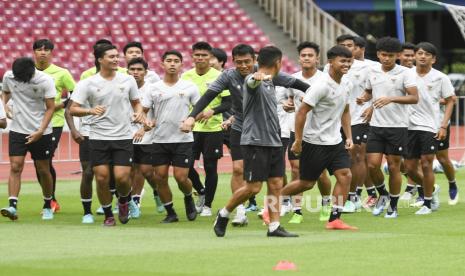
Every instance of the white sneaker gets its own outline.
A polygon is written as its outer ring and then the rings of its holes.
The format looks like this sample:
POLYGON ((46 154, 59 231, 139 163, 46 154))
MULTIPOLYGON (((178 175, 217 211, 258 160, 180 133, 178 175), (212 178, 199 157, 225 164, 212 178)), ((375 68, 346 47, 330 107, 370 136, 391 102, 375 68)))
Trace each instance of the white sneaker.
POLYGON ((210 208, 206 206, 204 206, 200 214, 201 217, 205 217, 212 216, 212 212, 211 208, 210 208))
POLYGON ((434 190, 432 195, 431 208, 432 211, 437 211, 439 209, 440 205, 439 193, 440 191, 440 186, 436 184, 434 184, 434 190))
POLYGON ((409 201, 413 198, 413 194, 409 192, 404 192, 402 196, 399 198, 400 200, 409 201))
POLYGON ((417 212, 414 213, 417 215, 427 215, 432 213, 432 210, 426 206, 422 206, 417 212))
POLYGON ((424 202, 424 199, 420 197, 417 197, 417 198, 414 203, 412 203, 411 202, 410 207, 415 207, 419 208, 423 206, 424 202))
POLYGON ((258 211, 257 215, 261 220, 263 218, 263 214, 265 210, 264 208, 261 208, 259 212, 258 211))
POLYGON ((249 223, 248 222, 247 216, 243 215, 244 216, 238 215, 236 213, 236 215, 231 222, 231 224, 235 227, 239 226, 240 227, 245 226, 249 223))
POLYGON ((387 207, 387 206, 389 203, 389 199, 386 197, 380 197, 379 196, 378 201, 374 207, 373 208, 372 213, 374 216, 378 216, 382 214, 387 207))
POLYGON ((96 210, 96 214, 99 215, 104 215, 104 211, 102 206, 101 206, 96 210))
POLYGON ((384 218, 390 219, 397 218, 398 216, 398 215, 397 211, 393 211, 391 214, 387 213, 385 214, 384 218))
POLYGON ((342 212, 345 213, 354 213, 356 211, 356 207, 354 203, 354 202, 350 201, 352 200, 347 200, 343 208, 342 212))
POLYGON ((290 202, 286 202, 288 203, 283 203, 281 206, 280 211, 280 215, 281 217, 284 216, 290 212, 291 212, 292 208, 292 204, 291 206, 290 202))
POLYGON ((197 213, 201 213, 205 203, 205 195, 199 195, 197 201, 195 205, 196 205, 196 209, 197 213))
POLYGON ((355 211, 361 211, 362 207, 362 203, 361 198, 357 196, 357 197, 354 203, 355 207, 355 211))

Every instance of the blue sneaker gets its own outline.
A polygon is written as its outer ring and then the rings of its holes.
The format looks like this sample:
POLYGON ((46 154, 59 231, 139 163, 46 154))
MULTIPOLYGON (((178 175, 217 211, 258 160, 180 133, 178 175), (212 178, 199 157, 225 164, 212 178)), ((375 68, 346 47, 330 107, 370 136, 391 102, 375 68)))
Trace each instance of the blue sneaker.
POLYGON ((449 189, 449 197, 448 204, 451 205, 455 205, 457 204, 459 200, 459 196, 458 189, 449 189))
POLYGON ((93 224, 95 222, 94 219, 93 215, 91 214, 87 214, 83 216, 82 221, 83 224, 93 224))
POLYGON ((246 208, 246 212, 255 212, 259 210, 258 206, 254 204, 249 204, 246 208))
POLYGON ((44 208, 42 212, 42 220, 52 220, 54 218, 53 211, 51 208, 44 208))
POLYGON ((2 216, 7 217, 11 220, 14 221, 18 219, 16 208, 12 207, 1 208, 0 212, 2 216))
POLYGON ((137 219, 140 217, 140 209, 137 205, 133 200, 130 200, 129 203, 129 214, 130 218, 137 219))

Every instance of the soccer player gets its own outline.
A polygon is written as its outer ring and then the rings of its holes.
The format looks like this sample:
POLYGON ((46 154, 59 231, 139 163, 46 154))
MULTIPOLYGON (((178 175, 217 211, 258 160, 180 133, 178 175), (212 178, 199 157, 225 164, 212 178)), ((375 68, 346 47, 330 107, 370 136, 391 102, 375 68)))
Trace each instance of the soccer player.
MULTIPOLYGON (((324 75, 318 68, 320 49, 318 45, 312 42, 302 42, 296 47, 299 55, 299 63, 302 70, 291 75, 309 84, 310 86, 315 84, 324 75)), ((293 100, 293 105, 295 109, 290 124, 291 130, 288 151, 288 158, 291 165, 292 176, 290 180, 295 181, 299 179, 300 162, 299 157, 292 152, 291 148, 295 140, 295 117, 305 95, 305 93, 299 90, 289 89, 289 95, 293 100)), ((320 221, 326 221, 329 219, 331 208, 330 209, 331 199, 331 183, 325 171, 324 171, 318 180, 318 186, 322 199, 322 205, 320 211, 320 221)), ((294 204, 293 209, 294 213, 289 223, 303 223, 303 217, 301 203, 302 193, 293 197, 294 204)))
POLYGON ((418 215, 426 215, 431 213, 439 208, 439 186, 434 184, 435 180, 433 169, 433 163, 438 147, 438 142, 445 139, 448 128, 450 117, 454 108, 455 96, 454 89, 449 79, 446 75, 431 67, 436 61, 437 51, 436 47, 432 44, 428 42, 421 42, 415 46, 415 55, 416 67, 409 69, 415 72, 417 80, 417 85, 419 93, 419 100, 418 104, 409 106, 409 129, 408 131, 409 141, 405 158, 405 165, 408 175, 414 179, 416 183, 421 183, 424 191, 424 202, 422 208, 415 213, 418 215), (445 102, 445 109, 444 116, 440 117, 440 101, 442 98, 445 102), (421 162, 421 174, 418 170, 419 162, 421 162))
MULTIPOLYGON (((222 126, 223 118, 221 113, 230 110, 231 106, 230 93, 226 89, 212 101, 198 116, 198 121, 193 130, 194 134, 193 154, 194 160, 199 160, 202 153, 205 173, 205 188, 203 187, 198 173, 194 167, 194 162, 192 162, 189 172, 189 177, 199 195, 199 201, 197 205, 197 211, 202 216, 212 216, 211 209, 215 194, 218 182, 218 174, 217 169, 218 161, 223 155, 223 131, 222 126)), ((211 58, 212 47, 206 42, 198 42, 192 45, 192 56, 195 67, 183 73, 181 79, 193 82, 198 88, 202 96, 207 90, 209 85, 217 79, 221 72, 211 67, 209 63, 211 58)))
POLYGON ((408 141, 408 105, 418 103, 418 92, 414 73, 406 67, 400 66, 395 63, 402 48, 398 38, 384 37, 379 39, 376 46, 378 58, 381 64, 377 66, 372 66, 369 71, 364 94, 356 100, 360 105, 372 99, 374 108, 370 124, 370 129, 367 144, 368 168, 372 179, 380 195, 377 203, 373 210, 373 215, 378 216, 384 211, 389 195, 390 203, 390 207, 384 218, 396 218, 398 214, 397 207, 402 182, 400 170, 401 156, 405 154, 408 141), (389 173, 389 194, 385 187, 383 174, 380 168, 383 158, 385 154, 388 163, 389 173))
POLYGON ((118 216, 121 223, 126 224, 129 220, 129 212, 134 213, 137 206, 131 199, 131 190, 130 175, 133 158, 133 151, 131 127, 130 109, 134 110, 133 121, 143 123, 147 123, 140 104, 137 84, 133 77, 118 72, 119 53, 114 45, 105 44, 95 47, 94 51, 95 61, 98 73, 78 83, 72 97, 73 102, 70 108, 71 115, 79 117, 93 115, 91 119, 89 141, 91 162, 97 183, 97 193, 105 214, 104 226, 115 226, 116 223, 111 209, 112 197, 109 189, 110 173, 111 168, 115 176, 116 188, 119 194, 118 203, 119 211, 118 216), (85 108, 80 105, 89 103, 90 108, 85 108))
POLYGON ((186 215, 189 221, 195 220, 197 215, 196 207, 192 197, 192 183, 188 176, 189 168, 193 160, 192 151, 192 146, 194 139, 192 133, 185 133, 181 131, 180 125, 184 119, 188 116, 190 107, 196 103, 200 96, 197 86, 193 83, 187 80, 179 79, 179 74, 182 68, 182 55, 177 51, 166 51, 162 57, 162 66, 165 74, 163 79, 150 87, 143 99, 144 112, 154 112, 155 126, 153 130, 153 163, 157 180, 159 194, 166 210, 167 214, 161 223, 172 223, 178 221, 178 217, 174 209, 173 204, 172 194, 168 184, 169 171, 169 167, 173 165, 173 174, 179 188, 184 193, 184 200, 186 215))
POLYGON ((400 65, 401 65, 408 68, 413 68, 415 65, 415 45, 407 42, 402 44, 402 50, 399 56, 400 65))
MULTIPOLYGON (((245 77, 250 74, 256 71, 255 65, 256 61, 255 51, 250 45, 244 44, 238 44, 232 50, 232 55, 235 68, 225 69, 215 82, 211 83, 207 91, 199 100, 182 126, 183 131, 191 131, 194 125, 196 116, 201 113, 205 107, 226 89, 230 91, 232 99, 232 110, 234 114, 233 119, 229 120, 231 124, 231 135, 230 139, 231 153, 231 157, 233 161, 233 171, 231 181, 231 189, 233 193, 237 190, 245 185, 243 170, 243 161, 242 150, 240 144, 243 121, 243 100, 242 91, 245 77)), ((295 78, 280 72, 273 80, 274 85, 306 91, 309 85, 295 78)), ((248 223, 245 207, 241 204, 237 208, 237 212, 232 221, 232 226, 242 226, 248 223)))
MULTIPOLYGON (((58 146, 65 121, 64 116, 64 109, 68 101, 62 101, 63 92, 66 91, 71 94, 74 89, 75 85, 73 77, 67 69, 58 66, 52 63, 52 53, 55 45, 49 39, 41 39, 35 41, 33 45, 33 49, 36 68, 51 76, 54 80, 56 90, 55 105, 55 111, 52 118, 52 146, 50 162, 50 168, 53 181, 52 205, 52 210, 57 213, 60 209, 60 206, 55 197, 56 185, 56 172, 53 166, 52 160, 56 149, 58 146)), ((39 181, 41 180, 37 174, 39 181)))
MULTIPOLYGON (((136 58, 143 58, 144 50, 141 43, 133 41, 134 42, 130 42, 124 46, 123 51, 125 59, 127 64, 129 64, 130 60, 136 58)), ((151 70, 147 70, 147 72, 145 76, 145 82, 150 83, 154 83, 159 82, 160 78, 157 73, 151 70)))
POLYGON ((330 65, 329 71, 310 87, 309 91, 305 95, 296 117, 295 128, 295 141, 292 147, 292 151, 300 156, 300 180, 289 184, 281 190, 281 195, 285 196, 297 194, 312 188, 322 172, 326 169, 337 178, 333 193, 333 204, 330 216, 325 229, 352 230, 358 229, 344 223, 340 218, 350 185, 352 175, 350 169, 350 157, 347 151, 353 147, 350 119, 349 100, 353 85, 342 76, 348 72, 352 62, 352 52, 343 46, 338 45, 331 48, 326 54, 330 65), (344 142, 340 134, 341 125, 346 138, 344 142), (311 110, 312 113, 307 123, 307 115, 311 110))
POLYGON ((225 65, 227 61, 227 55, 225 51, 221 49, 217 48, 212 48, 211 55, 212 53, 212 55, 209 62, 210 66, 211 67, 219 71, 223 71, 225 69, 225 65))
MULTIPOLYGON (((98 71, 96 66, 95 66, 88 69, 81 73, 80 80, 83 80, 97 74, 98 71)), ((94 45, 93 44, 93 49, 95 52, 95 48, 99 46, 99 45, 108 44, 112 45, 112 42, 106 39, 101 39, 97 41, 96 41, 94 45)), ((117 69, 118 72, 123 73, 127 73, 127 69, 123 67, 118 66, 117 69)))
MULTIPOLYGON (((140 206, 141 194, 145 180, 150 184, 154 192, 154 200, 155 200, 158 212, 163 212, 164 208, 157 192, 156 181, 153 166, 152 167, 153 159, 152 147, 153 137, 153 130, 146 131, 143 125, 132 123, 134 150, 134 162, 132 174, 133 199, 136 204, 140 206), (140 174, 143 177, 139 177, 140 174)), ((142 57, 137 57, 128 61, 128 74, 135 78, 139 91, 140 101, 143 102, 143 99, 148 96, 152 84, 145 81, 148 70, 148 64, 142 57)), ((153 112, 147 112, 147 120, 153 120, 153 112)), ((137 214, 131 214, 131 218, 138 218, 137 214)))
POLYGON ((269 210, 270 220, 267 237, 297 237, 297 235, 288 232, 279 224, 279 192, 282 187, 285 167, 280 136, 279 121, 277 113, 277 101, 275 88, 272 79, 279 73, 281 66, 282 52, 274 46, 268 46, 261 49, 258 54, 258 71, 246 77, 243 92, 243 125, 240 143, 243 148, 244 164, 244 178, 246 185, 236 190, 224 208, 218 212, 214 226, 214 232, 219 237, 224 237, 229 219, 229 214, 240 204, 252 196, 260 192, 263 181, 267 182, 267 193, 270 200, 267 204, 269 210))
POLYGON ((0 128, 4 129, 5 128, 7 127, 7 117, 4 106, 3 105, 3 101, 0 101, 0 128))
POLYGON ((11 71, 6 72, 3 78, 2 97, 3 103, 6 107, 10 99, 14 100, 15 105, 12 111, 8 110, 6 113, 12 115, 12 122, 9 134, 10 173, 8 183, 9 207, 1 208, 1 214, 14 221, 18 218, 17 209, 18 198, 21 185, 21 176, 24 166, 25 156, 29 151, 35 164, 44 199, 42 215, 42 220, 50 220, 54 217, 51 206, 53 187, 53 181, 50 169, 50 161, 52 149, 52 127, 50 123, 54 110, 54 101, 56 94, 53 78, 40 71, 36 70, 34 62, 31 58, 22 57, 14 60, 11 71))

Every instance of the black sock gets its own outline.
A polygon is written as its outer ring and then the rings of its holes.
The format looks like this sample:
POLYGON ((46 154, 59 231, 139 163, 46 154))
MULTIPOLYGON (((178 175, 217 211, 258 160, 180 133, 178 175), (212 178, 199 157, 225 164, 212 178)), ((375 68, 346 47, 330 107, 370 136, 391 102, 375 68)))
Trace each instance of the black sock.
POLYGON ((397 211, 397 207, 399 196, 400 195, 395 196, 391 195, 389 195, 390 199, 390 207, 388 211, 388 213, 393 213, 391 212, 397 211))
POLYGON ((192 193, 192 192, 188 194, 184 194, 184 199, 187 200, 192 200, 193 202, 192 193))
POLYGON ((17 205, 18 199, 16 198, 9 198, 9 206, 14 208, 17 209, 17 205))
POLYGON ((422 186, 421 185, 417 185, 418 196, 422 198, 424 198, 424 191, 422 186))
POLYGON ((53 185, 52 200, 55 201, 56 201, 55 193, 56 189, 56 172, 54 168, 52 163, 52 159, 50 159, 50 170, 52 177, 53 185))
POLYGON ((189 169, 189 171, 188 176, 192 183, 193 187, 197 192, 200 195, 205 195, 205 189, 200 180, 200 177, 196 170, 195 170, 192 165, 189 169))
POLYGON ((130 193, 126 196, 121 196, 118 198, 118 202, 121 204, 125 204, 125 203, 129 202, 129 201, 131 197, 131 193, 130 193))
POLYGON ((44 198, 44 203, 43 208, 46 209, 51 209, 51 203, 52 199, 51 197, 49 198, 44 198))
POLYGON ((333 206, 331 212, 329 220, 329 222, 331 222, 335 220, 340 218, 342 211, 343 208, 337 206, 333 206))
POLYGON ((425 206, 429 208, 430 210, 431 208, 431 204, 432 198, 429 198, 425 197, 424 200, 423 206, 425 206))
POLYGON ((112 207, 111 204, 107 206, 102 206, 103 210, 104 210, 105 218, 113 217, 112 207))
POLYGON ((91 209, 92 199, 81 199, 82 204, 84 212, 84 215, 91 214, 92 214, 91 209))
POLYGON ((154 198, 159 196, 157 190, 154 189, 153 192, 154 198))
POLYGON ((457 189, 456 180, 452 180, 454 181, 449 181, 449 189, 451 190, 455 190, 457 189))
POLYGON ((356 189, 356 193, 358 197, 362 197, 361 196, 363 189, 362 187, 357 187, 356 189))
POLYGON ((205 206, 211 207, 214 199, 217 188, 218 180, 218 176, 217 167, 218 159, 206 159, 208 160, 204 160, 205 180, 205 206))
POLYGON ((257 202, 256 201, 255 196, 251 196, 253 197, 249 198, 249 205, 253 205, 257 206, 257 202))
POLYGON ((377 197, 376 188, 374 186, 370 187, 366 188, 366 189, 368 196, 374 197, 375 198, 377 197))
POLYGON ((170 203, 166 203, 165 202, 164 207, 167 212, 167 215, 170 216, 176 216, 176 212, 174 210, 173 206, 173 202, 168 202, 170 203))
POLYGON ((382 184, 378 186, 376 186, 376 190, 377 190, 380 196, 388 196, 389 194, 386 189, 385 186, 384 182, 383 184, 382 184))
POLYGON ((415 184, 407 184, 405 191, 406 192, 412 193, 412 191, 415 187, 415 184))
POLYGON ((348 196, 348 200, 355 203, 356 199, 356 193, 354 192, 349 192, 348 196))
POLYGON ((132 199, 137 205, 141 203, 140 202, 141 196, 139 195, 136 195, 132 196, 132 199))
POLYGON ((294 212, 295 214, 302 215, 301 209, 295 209, 294 212))

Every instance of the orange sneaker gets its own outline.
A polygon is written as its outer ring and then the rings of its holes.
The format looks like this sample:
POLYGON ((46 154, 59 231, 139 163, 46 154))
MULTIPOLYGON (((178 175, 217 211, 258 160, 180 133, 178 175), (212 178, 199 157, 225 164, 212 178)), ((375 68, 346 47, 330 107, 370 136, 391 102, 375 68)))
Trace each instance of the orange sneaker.
POLYGON ((56 200, 52 200, 51 203, 51 208, 53 212, 54 213, 55 213, 59 212, 61 208, 59 204, 56 200))
POLYGON ((331 230, 358 230, 358 228, 344 223, 341 219, 337 219, 335 220, 326 224, 326 229, 331 230))

